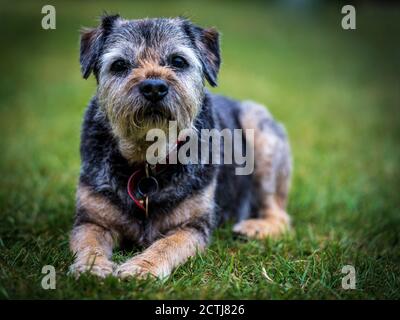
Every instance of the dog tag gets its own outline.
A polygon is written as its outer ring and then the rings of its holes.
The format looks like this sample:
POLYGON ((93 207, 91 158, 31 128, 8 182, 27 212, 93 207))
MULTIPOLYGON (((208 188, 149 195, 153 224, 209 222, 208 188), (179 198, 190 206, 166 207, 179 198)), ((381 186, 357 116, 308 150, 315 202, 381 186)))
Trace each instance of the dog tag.
POLYGON ((150 176, 149 177, 145 177, 140 180, 137 185, 137 189, 138 199, 142 199, 158 191, 158 184, 157 180, 154 177, 150 176))

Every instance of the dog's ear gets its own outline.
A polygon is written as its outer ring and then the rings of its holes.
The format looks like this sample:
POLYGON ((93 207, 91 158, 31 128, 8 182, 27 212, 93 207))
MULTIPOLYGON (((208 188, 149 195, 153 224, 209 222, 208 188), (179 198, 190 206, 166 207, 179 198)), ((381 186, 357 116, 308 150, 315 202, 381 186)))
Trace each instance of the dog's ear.
POLYGON ((205 74, 207 81, 213 86, 217 86, 217 77, 221 63, 219 41, 219 34, 217 30, 213 28, 205 29, 202 30, 200 50, 201 50, 204 60, 205 74))
POLYGON ((90 75, 92 71, 97 79, 98 67, 97 63, 99 59, 104 42, 111 30, 116 20, 119 19, 119 15, 103 15, 101 19, 101 24, 97 28, 85 29, 81 30, 80 49, 80 62, 82 75, 86 80, 90 75))
POLYGON ((219 37, 218 31, 214 28, 203 29, 203 28, 191 24, 187 19, 184 24, 184 27, 191 40, 193 41, 196 48, 199 51, 204 73, 205 77, 211 86, 217 86, 217 77, 219 70, 221 62, 220 54, 219 37))
POLYGON ((87 29, 86 28, 81 30, 80 49, 80 59, 81 71, 83 78, 87 79, 90 75, 93 70, 95 65, 98 58, 98 54, 100 50, 100 46, 101 40, 102 35, 101 28, 97 28, 87 29))

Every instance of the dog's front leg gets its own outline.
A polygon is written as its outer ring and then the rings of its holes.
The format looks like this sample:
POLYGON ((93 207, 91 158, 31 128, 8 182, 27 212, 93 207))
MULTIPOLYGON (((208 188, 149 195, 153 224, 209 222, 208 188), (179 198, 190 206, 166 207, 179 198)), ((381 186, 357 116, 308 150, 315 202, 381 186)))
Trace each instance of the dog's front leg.
MULTIPOLYGON (((157 221, 169 230, 164 237, 156 241, 143 252, 117 267, 115 274, 121 278, 136 277, 144 277, 151 275, 160 278, 165 278, 172 272, 174 268, 183 263, 189 258, 205 248, 209 240, 214 218, 214 198, 216 182, 214 181, 199 193, 190 197, 177 206, 164 221, 157 221)), ((163 229, 159 224, 158 228, 163 229)))
POLYGON ((202 250, 205 248, 207 240, 202 232, 194 228, 185 227, 173 231, 163 238, 155 242, 142 253, 130 259, 118 267, 114 274, 121 278, 135 277, 144 278, 150 275, 160 278, 167 277, 173 270, 177 266, 185 262, 190 257, 195 255, 198 250, 202 250))
POLYGON ((113 272, 114 264, 110 259, 114 242, 111 232, 98 225, 90 223, 85 223, 75 227, 72 231, 70 243, 71 250, 75 255, 75 260, 70 268, 70 272, 76 276, 87 271, 100 277, 105 277, 113 272))

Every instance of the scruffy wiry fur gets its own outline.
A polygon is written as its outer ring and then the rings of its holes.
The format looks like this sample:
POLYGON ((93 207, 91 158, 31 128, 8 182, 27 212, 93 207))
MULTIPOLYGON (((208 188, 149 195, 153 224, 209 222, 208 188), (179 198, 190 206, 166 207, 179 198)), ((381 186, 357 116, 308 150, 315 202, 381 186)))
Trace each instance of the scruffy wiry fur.
POLYGON ((97 28, 83 30, 81 37, 80 61, 83 77, 87 78, 93 73, 99 85, 85 113, 81 136, 81 170, 77 193, 76 218, 69 245, 76 256, 70 271, 76 274, 89 271, 102 277, 111 274, 124 278, 151 275, 162 277, 168 276, 176 266, 206 247, 214 227, 228 219, 237 221, 233 231, 250 237, 259 238, 280 235, 289 225, 289 218, 285 210, 291 170, 290 150, 283 127, 274 121, 266 108, 253 102, 240 102, 209 93, 205 88, 205 81, 215 87, 220 64, 219 35, 215 29, 203 29, 182 18, 125 20, 118 16, 105 16, 97 28), (149 197, 148 215, 138 208, 127 193, 127 183, 131 174, 145 162, 146 147, 145 135, 150 128, 167 129, 169 120, 177 120, 178 129, 191 128, 198 136, 202 129, 255 129, 254 140, 244 134, 241 140, 255 148, 255 170, 250 176, 235 175, 236 162, 230 165, 194 164, 170 164, 156 176, 160 189, 149 197), (168 84, 169 92, 156 108, 140 94, 138 87, 145 79, 161 79, 168 84), (115 265, 111 260, 112 249, 128 240, 144 247, 144 251, 120 265, 115 265), (189 65, 183 70, 175 70, 169 63, 171 55, 182 55, 189 65), (115 73, 112 67, 116 61, 123 59, 127 70, 115 73))

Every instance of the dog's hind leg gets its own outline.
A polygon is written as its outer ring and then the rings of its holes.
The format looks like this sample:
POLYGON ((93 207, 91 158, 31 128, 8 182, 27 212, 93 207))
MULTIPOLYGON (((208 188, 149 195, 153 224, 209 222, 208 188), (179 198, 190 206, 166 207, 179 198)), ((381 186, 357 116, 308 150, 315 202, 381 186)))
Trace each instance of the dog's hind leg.
POLYGON ((254 157, 255 165, 253 175, 253 180, 256 200, 255 213, 255 218, 244 220, 237 223, 232 230, 237 233, 252 238, 256 238, 260 239, 268 237, 275 237, 280 235, 288 229, 290 225, 290 220, 289 216, 286 212, 286 207, 288 192, 290 184, 291 166, 291 160, 290 149, 285 132, 284 128, 274 120, 265 107, 252 102, 243 102, 240 117, 240 121, 243 129, 254 129, 254 137, 250 138, 250 136, 245 133, 248 146, 254 148, 254 157))

